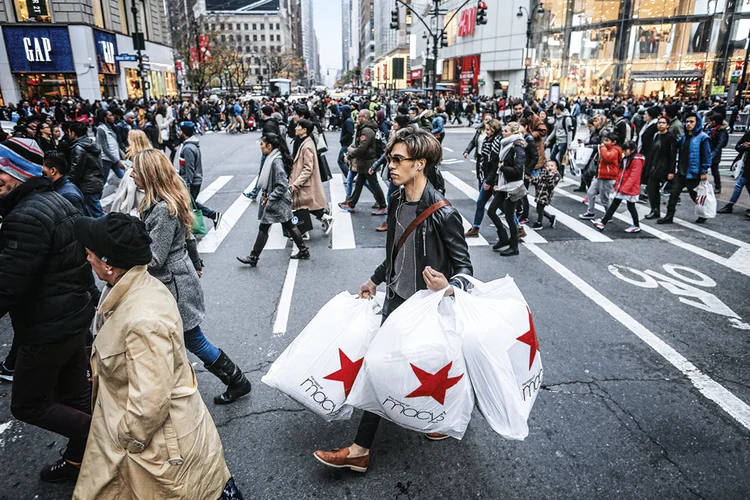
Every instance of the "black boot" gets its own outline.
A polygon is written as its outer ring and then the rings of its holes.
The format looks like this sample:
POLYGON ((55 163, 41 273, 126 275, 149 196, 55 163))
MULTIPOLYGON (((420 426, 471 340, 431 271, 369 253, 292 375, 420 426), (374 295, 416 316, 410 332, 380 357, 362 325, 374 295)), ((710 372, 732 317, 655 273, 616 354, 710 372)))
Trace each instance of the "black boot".
POLYGON ((500 254, 502 256, 510 256, 519 255, 519 250, 517 246, 515 246, 515 247, 511 245, 510 247, 505 250, 501 251, 500 254))
POLYGON ((668 212, 666 216, 657 220, 657 224, 672 224, 673 222, 674 212, 670 213, 668 212))
POLYGON ((650 213, 645 216, 645 219, 651 220, 652 219, 656 219, 660 218, 660 212, 657 208, 657 210, 652 209, 650 213))
POLYGON ((733 211, 733 204, 729 203, 725 205, 717 211, 717 213, 722 214, 731 214, 733 211))
POLYGON ((237 260, 252 267, 256 267, 259 260, 259 257, 253 252, 251 252, 251 254, 245 257, 237 257, 237 260))
POLYGON ((309 248, 303 245, 302 247, 299 247, 299 251, 297 253, 290 256, 291 259, 300 260, 305 260, 310 259, 310 253, 309 248))
POLYGON ((75 465, 63 458, 62 458, 55 463, 45 467, 40 472, 40 479, 45 482, 54 483, 66 481, 76 481, 79 475, 80 469, 80 465, 75 465))
POLYGON ((220 379, 227 386, 227 390, 222 394, 214 398, 215 404, 228 404, 245 395, 251 391, 251 384, 244 375, 238 366, 232 362, 230 358, 221 350, 220 355, 218 359, 210 365, 204 365, 209 371, 220 379))

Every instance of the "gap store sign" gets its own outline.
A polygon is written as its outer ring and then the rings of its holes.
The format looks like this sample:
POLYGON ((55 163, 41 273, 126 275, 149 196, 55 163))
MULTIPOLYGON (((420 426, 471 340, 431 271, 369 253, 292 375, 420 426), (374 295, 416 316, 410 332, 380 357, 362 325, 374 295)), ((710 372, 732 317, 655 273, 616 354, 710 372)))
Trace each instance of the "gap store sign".
POLYGON ((70 40, 67 27, 47 26, 49 27, 4 26, 2 29, 11 69, 15 73, 71 73, 75 72, 70 40))

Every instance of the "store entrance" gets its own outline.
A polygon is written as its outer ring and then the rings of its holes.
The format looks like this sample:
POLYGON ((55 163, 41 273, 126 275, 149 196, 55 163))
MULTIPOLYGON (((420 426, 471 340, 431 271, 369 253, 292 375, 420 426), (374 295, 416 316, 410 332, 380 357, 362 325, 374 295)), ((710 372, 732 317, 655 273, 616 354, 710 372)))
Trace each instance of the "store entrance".
POLYGON ((73 74, 20 74, 16 76, 20 92, 24 99, 44 98, 48 99, 58 99, 62 97, 70 97, 79 95, 79 89, 76 76, 73 74))

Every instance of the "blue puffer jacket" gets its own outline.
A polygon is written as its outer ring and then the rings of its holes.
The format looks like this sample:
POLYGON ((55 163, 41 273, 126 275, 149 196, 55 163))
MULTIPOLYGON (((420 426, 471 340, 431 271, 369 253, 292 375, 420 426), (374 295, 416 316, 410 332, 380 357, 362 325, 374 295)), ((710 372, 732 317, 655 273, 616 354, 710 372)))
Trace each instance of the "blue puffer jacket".
POLYGON ((710 138, 703 130, 703 124, 701 119, 698 115, 696 127, 689 136, 687 132, 678 141, 680 148, 680 156, 678 168, 679 172, 684 174, 689 179, 697 178, 701 175, 708 172, 711 166, 711 155, 710 138))

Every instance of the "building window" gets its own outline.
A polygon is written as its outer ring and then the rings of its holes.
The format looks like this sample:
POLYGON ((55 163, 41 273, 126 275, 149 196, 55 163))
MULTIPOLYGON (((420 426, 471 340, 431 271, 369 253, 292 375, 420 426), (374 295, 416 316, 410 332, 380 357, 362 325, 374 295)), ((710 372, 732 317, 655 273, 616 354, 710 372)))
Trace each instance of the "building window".
POLYGON ((280 24, 278 23, 276 23, 276 30, 280 30, 280 24))
POLYGON ((258 41, 258 35, 254 34, 253 37, 253 41, 258 41))
POLYGON ((257 24, 253 23, 252 25, 252 29, 255 30, 257 29, 257 24))
POLYGON ((225 42, 226 40, 226 39, 225 35, 222 34, 220 38, 221 38, 221 42, 225 42))
POLYGON ((261 52, 265 53, 266 51, 266 46, 261 46, 261 52))
POLYGON ((144 0, 140 0, 140 5, 138 10, 139 16, 139 29, 144 35, 144 40, 150 40, 149 28, 150 24, 148 21, 148 15, 146 1, 144 0))
POLYGON ((215 24, 211 24, 211 28, 210 31, 216 31, 216 26, 215 24))
POLYGON ((264 75, 268 74, 268 68, 266 67, 264 67, 262 71, 264 75))
POLYGON ((250 46, 245 46, 245 52, 248 53, 250 52, 250 46))
POLYGON ((245 41, 250 41, 250 35, 245 35, 245 41))
POLYGON ((245 23, 244 26, 244 30, 247 31, 248 29, 248 25, 249 27, 248 23, 245 23))
POLYGON ((17 22, 25 22, 29 21, 34 22, 51 22, 49 5, 48 0, 40 0, 37 2, 33 2, 29 0, 14 0, 17 22))
POLYGON ((224 29, 224 25, 222 22, 220 25, 220 31, 223 31, 224 29))
POLYGON ((232 23, 228 23, 227 25, 227 29, 230 30, 234 29, 233 28, 233 24, 232 23))
POLYGON ((95 25, 100 28, 105 29, 107 28, 105 20, 105 12, 103 2, 103 0, 93 0, 94 7, 94 11, 95 25))
POLYGON ((261 41, 265 41, 265 35, 262 34, 260 38, 261 38, 261 41))
POLYGON ((236 30, 241 30, 241 25, 242 24, 238 23, 236 25, 236 30))
POLYGON ((230 34, 228 37, 228 39, 230 42, 234 41, 234 36, 230 34))
POLYGON ((264 30, 265 28, 265 27, 264 23, 260 23, 260 30, 264 30))
POLYGON ((118 0, 118 5, 120 13, 120 30, 124 35, 130 35, 129 24, 128 10, 126 6, 126 0, 118 0))

